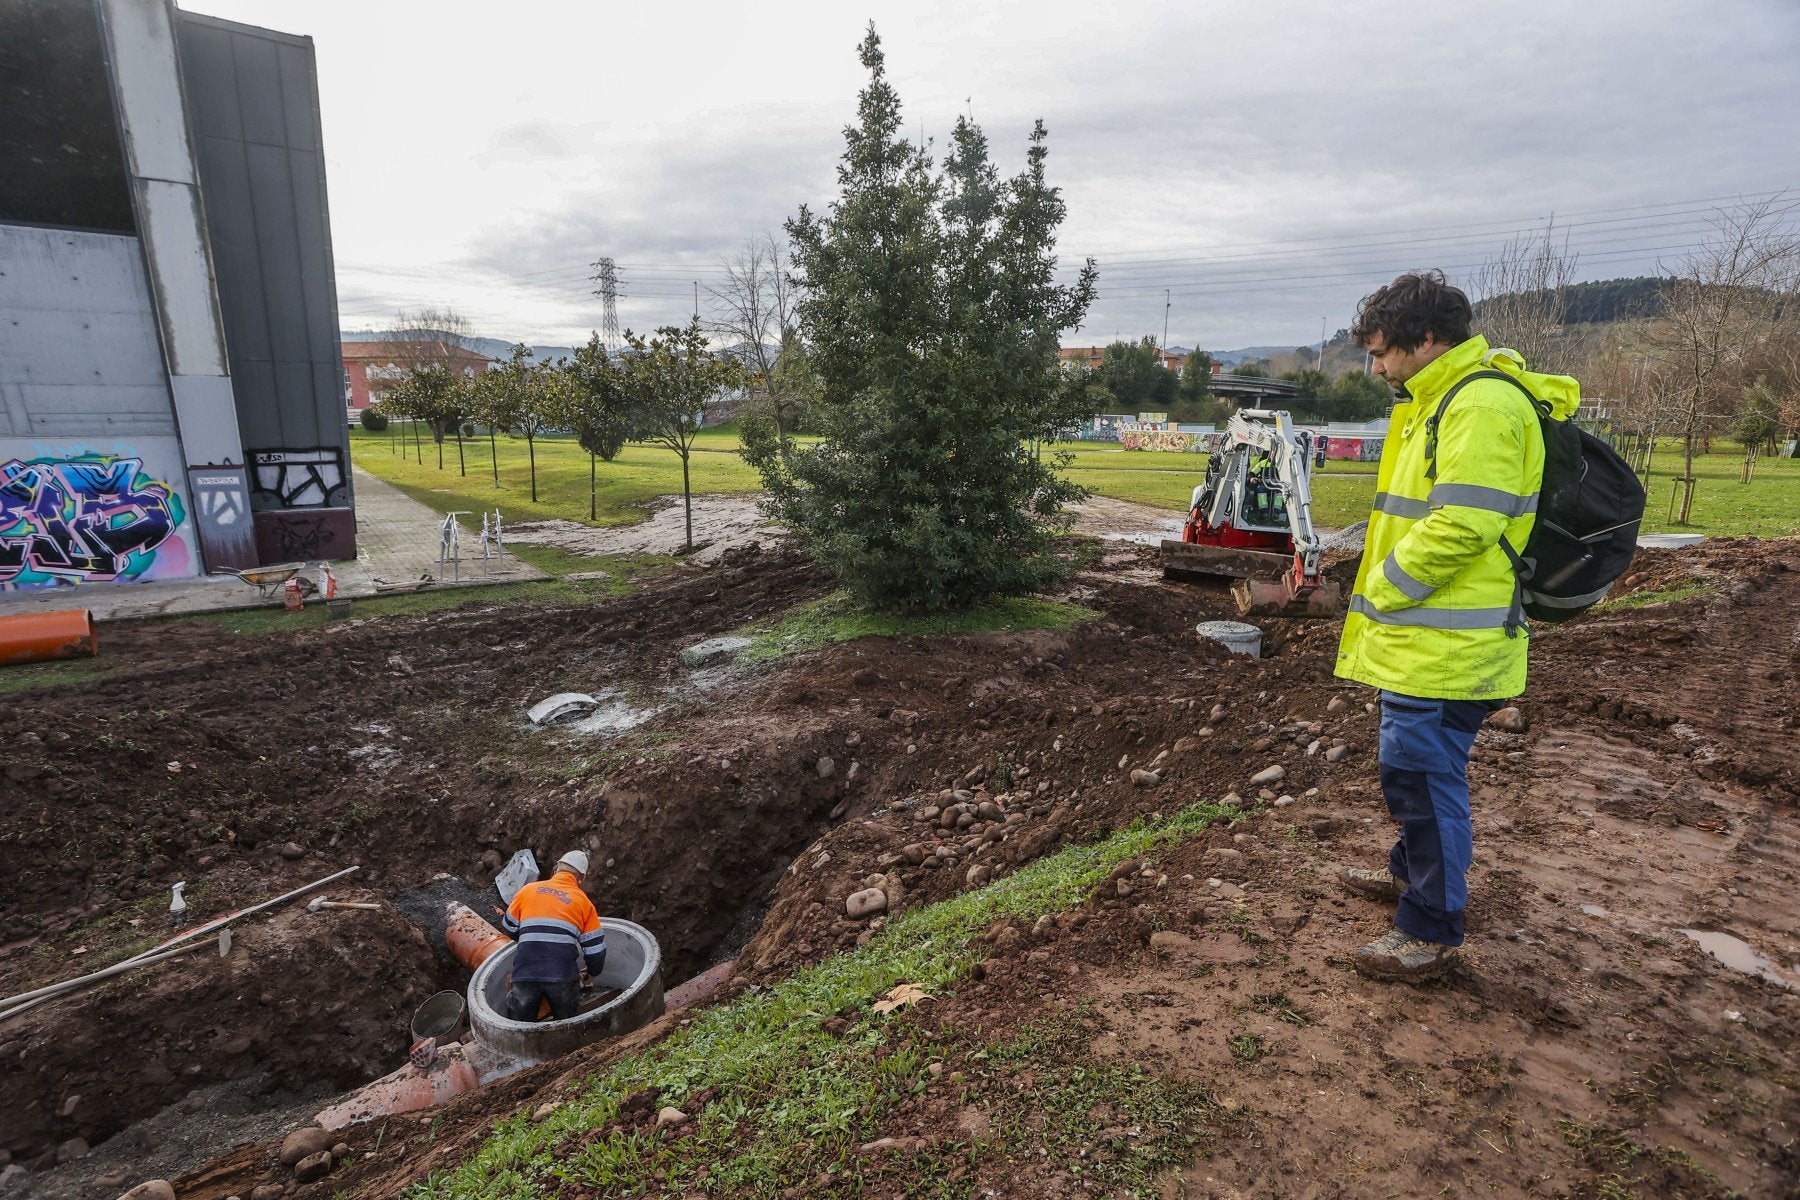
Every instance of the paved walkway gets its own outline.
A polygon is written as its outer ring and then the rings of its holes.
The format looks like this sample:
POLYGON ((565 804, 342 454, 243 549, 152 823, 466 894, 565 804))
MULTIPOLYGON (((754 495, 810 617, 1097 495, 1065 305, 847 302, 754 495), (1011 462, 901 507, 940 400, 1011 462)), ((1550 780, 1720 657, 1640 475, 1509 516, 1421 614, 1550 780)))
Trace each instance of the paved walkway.
MULTIPOLYGON (((434 587, 543 579, 546 573, 507 554, 504 560, 491 559, 484 573, 479 544, 480 516, 460 518, 462 561, 460 576, 447 564, 438 582, 442 515, 366 471, 353 467, 356 502, 358 559, 332 564, 342 598, 378 595, 382 585, 405 585, 430 575, 434 587)), ((281 599, 263 600, 253 586, 229 575, 172 581, 0 593, 0 617, 17 613, 87 607, 98 622, 194 612, 280 606, 281 599)), ((306 576, 316 582, 316 565, 306 576)))

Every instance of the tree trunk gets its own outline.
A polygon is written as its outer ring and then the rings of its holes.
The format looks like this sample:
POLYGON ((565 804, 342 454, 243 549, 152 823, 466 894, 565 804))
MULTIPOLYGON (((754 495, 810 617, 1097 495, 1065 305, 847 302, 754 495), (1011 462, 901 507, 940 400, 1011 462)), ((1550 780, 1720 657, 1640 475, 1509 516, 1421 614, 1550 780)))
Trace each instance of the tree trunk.
POLYGON ((686 550, 691 553, 693 549, 692 528, 691 489, 689 479, 689 455, 684 449, 681 453, 683 474, 686 550))
POLYGON ((459 476, 466 478, 466 466, 460 422, 456 431, 456 442, 458 451, 459 467, 459 476))
POLYGON ((535 438, 528 434, 527 436, 530 461, 531 493, 532 504, 537 504, 537 494, 535 472, 535 438))
POLYGON ((434 440, 436 444, 437 460, 437 466, 440 471, 444 470, 443 449, 443 438, 441 433, 434 429, 434 440))
POLYGON ((422 447, 418 433, 418 422, 415 420, 409 420, 409 425, 411 430, 416 459, 422 466, 422 447))
POLYGON ((590 522, 597 519, 597 457, 590 452, 590 522))
POLYGON ((1681 525, 1689 524, 1694 487, 1694 461, 1696 454, 1697 431, 1690 425, 1684 440, 1684 463, 1682 483, 1683 491, 1677 523, 1681 525))
POLYGON ((490 425, 490 452, 494 487, 499 488, 499 479, 497 467, 497 452, 496 435, 494 427, 490 425))

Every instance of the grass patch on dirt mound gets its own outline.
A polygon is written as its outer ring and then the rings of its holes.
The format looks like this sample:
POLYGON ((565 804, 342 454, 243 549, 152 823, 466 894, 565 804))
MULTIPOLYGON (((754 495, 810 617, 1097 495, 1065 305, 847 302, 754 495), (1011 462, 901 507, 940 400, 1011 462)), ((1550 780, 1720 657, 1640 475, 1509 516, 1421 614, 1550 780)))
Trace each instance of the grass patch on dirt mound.
POLYGON ((1676 603, 1693 599, 1717 596, 1717 589, 1695 579, 1667 588, 1640 590, 1604 601, 1597 607, 1603 611, 1637 609, 1659 604, 1676 603))
POLYGON ((57 660, 35 663, 13 664, 0 671, 0 695, 40 688, 47 689, 97 680, 116 668, 101 657, 83 659, 57 660))
POLYGON ((1072 604, 1033 597, 1007 598, 961 612, 920 615, 896 615, 866 610, 841 591, 796 607, 776 622, 754 625, 734 632, 753 640, 744 656, 753 661, 767 661, 869 636, 943 636, 1031 630, 1064 630, 1102 615, 1099 611, 1072 604))
MULTIPOLYGON (((473 605, 566 605, 613 599, 629 594, 646 578, 669 568, 680 560, 657 555, 635 554, 584 556, 548 547, 530 546, 508 550, 556 577, 546 581, 519 581, 486 585, 457 586, 353 599, 352 618, 373 619, 422 615, 473 605), (563 579, 563 575, 585 572, 605 572, 604 578, 563 579)), ((235 635, 248 636, 291 631, 326 625, 332 620, 323 604, 311 603, 295 614, 278 606, 162 619, 208 621, 235 635)))
POLYGON ((572 1184, 620 1195, 778 1196, 784 1187, 803 1185, 809 1196, 860 1196, 876 1185, 912 1196, 967 1195, 970 1165, 995 1153, 1010 1161, 1052 1161, 1074 1176, 1149 1196, 1158 1171, 1189 1158, 1203 1128, 1221 1113, 1204 1088, 1161 1078, 1132 1065, 1096 1061, 1087 1050, 1093 1031, 1088 1013, 1063 1011, 977 1048, 954 1047, 900 1013, 877 1014, 871 1004, 902 983, 939 996, 969 977, 985 954, 979 934, 1002 917, 1026 921, 1075 907, 1122 861, 1240 815, 1235 807, 1203 802, 1154 825, 1141 821, 1097 843, 1067 848, 987 887, 898 915, 864 947, 800 970, 778 984, 697 1014, 690 1026, 611 1066, 539 1124, 523 1113, 498 1123, 486 1144, 456 1170, 437 1173, 410 1190, 409 1200, 522 1198, 550 1194, 572 1184), (987 1129, 959 1136, 906 1139, 876 1155, 860 1153, 892 1113, 934 1087, 952 1088, 958 1102, 988 1111, 987 1129), (661 1105, 699 1110, 673 1132, 654 1129, 653 1116, 661 1105), (932 1061, 961 1066, 933 1082, 932 1061))

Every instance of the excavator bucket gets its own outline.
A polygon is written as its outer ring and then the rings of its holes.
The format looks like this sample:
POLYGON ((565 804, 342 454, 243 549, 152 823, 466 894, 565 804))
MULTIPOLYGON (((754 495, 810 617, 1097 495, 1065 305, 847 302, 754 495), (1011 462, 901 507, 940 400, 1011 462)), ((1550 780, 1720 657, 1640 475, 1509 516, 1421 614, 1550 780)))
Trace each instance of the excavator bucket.
POLYGON ((1240 578, 1231 588, 1240 615, 1308 619, 1328 619, 1343 615, 1343 604, 1338 586, 1330 581, 1321 581, 1309 593, 1297 594, 1291 583, 1291 573, 1277 578, 1240 578))
POLYGON ((1291 567, 1293 554, 1199 544, 1173 539, 1163 539, 1160 544, 1165 579, 1204 579, 1219 578, 1244 579, 1258 576, 1277 575, 1291 567))

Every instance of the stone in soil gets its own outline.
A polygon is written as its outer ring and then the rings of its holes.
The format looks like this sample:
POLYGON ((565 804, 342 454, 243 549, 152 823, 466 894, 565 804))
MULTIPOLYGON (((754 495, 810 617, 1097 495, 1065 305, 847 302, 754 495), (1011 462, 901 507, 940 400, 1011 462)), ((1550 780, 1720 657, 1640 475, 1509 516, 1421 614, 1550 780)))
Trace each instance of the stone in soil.
POLYGON ((678 1126, 688 1121, 690 1116, 682 1110, 672 1107, 664 1107, 659 1110, 656 1121, 657 1126, 664 1128, 678 1126))
POLYGON ((888 899, 885 893, 879 888, 870 887, 860 890, 849 896, 845 903, 846 914, 853 919, 861 919, 886 911, 888 899))
POLYGON ((323 1151, 328 1151, 337 1139, 333 1132, 314 1126, 295 1130, 284 1139, 278 1157, 283 1166, 293 1166, 302 1159, 323 1151))
POLYGON ((335 1164, 328 1148, 301 1159, 294 1165, 294 1176, 297 1182, 304 1184, 318 1180, 329 1174, 335 1164))
MULTIPOLYGON (((176 1194, 171 1183, 161 1179, 152 1179, 139 1184, 119 1197, 119 1200, 176 1200, 176 1194)), ((277 1188, 278 1195, 281 1189, 277 1188)))
POLYGON ((1505 732, 1518 734, 1526 732, 1530 724, 1520 709, 1514 705, 1494 711, 1488 718, 1488 723, 1505 732))
POLYGON ((1284 780, 1287 774, 1285 766, 1279 764, 1275 764, 1259 772, 1250 779, 1249 784, 1254 787, 1261 787, 1284 780))

